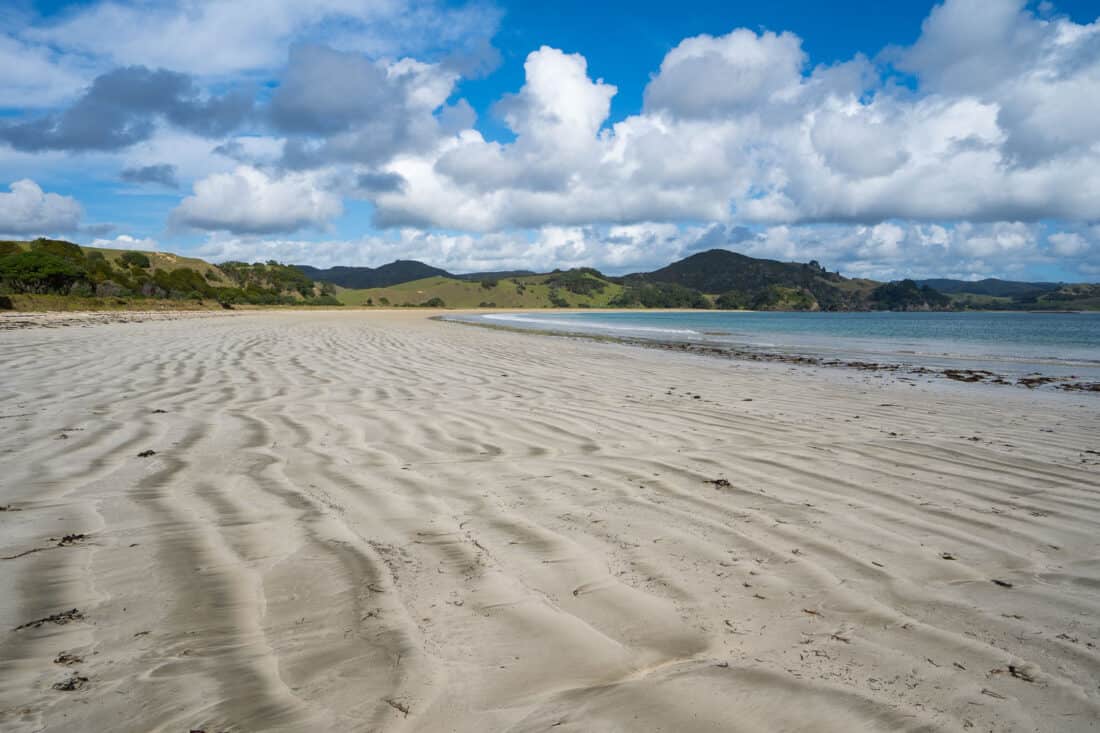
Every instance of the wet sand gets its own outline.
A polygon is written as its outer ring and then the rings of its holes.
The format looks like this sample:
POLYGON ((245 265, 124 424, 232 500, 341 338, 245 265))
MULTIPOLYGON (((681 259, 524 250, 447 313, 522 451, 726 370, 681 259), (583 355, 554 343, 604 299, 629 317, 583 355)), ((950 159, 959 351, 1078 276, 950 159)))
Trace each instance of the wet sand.
POLYGON ((427 320, 424 312, 281 312, 25 329, 0 332, 0 668, 0 730, 777 731, 931 730, 1074 731, 1100 727, 1100 405, 1095 395, 986 385, 903 381, 887 373, 720 359, 613 344, 489 330, 427 320))

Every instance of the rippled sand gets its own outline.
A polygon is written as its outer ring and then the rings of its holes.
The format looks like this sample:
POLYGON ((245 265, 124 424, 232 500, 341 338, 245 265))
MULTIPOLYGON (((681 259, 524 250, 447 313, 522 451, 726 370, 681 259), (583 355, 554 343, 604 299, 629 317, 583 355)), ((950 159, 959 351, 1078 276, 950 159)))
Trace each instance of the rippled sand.
POLYGON ((740 362, 426 321, 423 313, 278 313, 0 332, 0 578, 0 730, 70 731, 445 730, 464 731, 1095 730, 1100 724, 1100 419, 1098 397, 971 385, 909 383, 875 374, 740 362))

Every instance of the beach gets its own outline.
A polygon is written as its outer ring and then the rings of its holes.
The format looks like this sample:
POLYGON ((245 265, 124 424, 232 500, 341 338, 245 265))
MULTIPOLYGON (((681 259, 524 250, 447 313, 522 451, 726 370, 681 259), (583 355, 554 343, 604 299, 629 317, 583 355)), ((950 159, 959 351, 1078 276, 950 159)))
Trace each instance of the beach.
POLYGON ((429 320, 430 310, 277 312, 50 322, 0 332, 0 731, 32 731, 1091 731, 1100 726, 1100 397, 1088 394, 896 377, 890 373, 730 359, 429 320))

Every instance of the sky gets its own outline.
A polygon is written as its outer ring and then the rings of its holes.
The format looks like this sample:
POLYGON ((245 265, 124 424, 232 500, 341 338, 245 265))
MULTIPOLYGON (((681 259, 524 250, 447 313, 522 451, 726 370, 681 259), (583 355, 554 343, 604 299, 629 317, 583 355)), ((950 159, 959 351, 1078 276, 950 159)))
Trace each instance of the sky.
POLYGON ((181 0, 7 0, 0 9, 0 238, 63 237, 86 245, 171 251, 209 259, 376 266, 397 259, 417 259, 455 272, 588 266, 613 274, 647 270, 712 247, 786 261, 813 261, 852 277, 1100 281, 1100 2, 1025 0, 701 2, 515 2, 418 0, 181 0))

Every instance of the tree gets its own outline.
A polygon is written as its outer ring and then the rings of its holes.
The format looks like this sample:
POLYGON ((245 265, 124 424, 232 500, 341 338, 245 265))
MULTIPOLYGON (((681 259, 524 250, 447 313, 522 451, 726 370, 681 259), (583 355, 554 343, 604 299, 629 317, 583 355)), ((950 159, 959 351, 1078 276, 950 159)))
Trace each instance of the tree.
POLYGON ((76 283, 85 279, 85 269, 70 261, 40 250, 33 250, 0 258, 0 284, 15 292, 35 293, 66 292, 76 283))
POLYGON ((39 238, 32 241, 30 245, 31 251, 45 253, 81 265, 84 261, 84 254, 82 249, 77 245, 73 243, 61 240, 52 240, 43 238, 39 238))
POLYGON ((135 251, 127 251, 120 256, 120 262, 126 265, 138 267, 144 269, 150 268, 151 264, 150 259, 144 253, 135 251))

